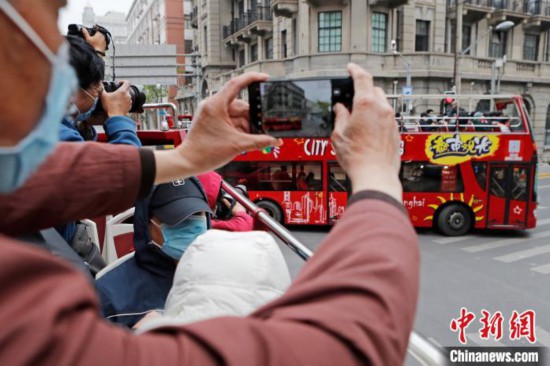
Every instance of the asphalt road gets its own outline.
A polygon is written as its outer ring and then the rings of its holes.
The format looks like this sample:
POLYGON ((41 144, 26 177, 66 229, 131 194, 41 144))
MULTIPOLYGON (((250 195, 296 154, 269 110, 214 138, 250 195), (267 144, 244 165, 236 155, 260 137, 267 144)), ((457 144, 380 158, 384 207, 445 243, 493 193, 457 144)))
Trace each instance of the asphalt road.
MULTIPOLYGON (((517 340, 510 340, 509 322, 514 311, 521 313, 527 310, 535 310, 536 346, 550 347, 550 293, 547 288, 550 277, 550 166, 542 164, 539 168, 539 207, 537 211, 538 223, 537 228, 526 231, 475 231, 463 237, 448 238, 430 230, 419 230, 421 253, 421 291, 415 326, 415 330, 440 346, 459 346, 458 334, 450 330, 451 319, 458 319, 462 306, 477 317, 466 330, 467 346, 527 346, 531 344, 524 338, 517 340), (499 340, 482 340, 478 334, 481 327, 480 321, 483 308, 493 314, 499 310, 503 316, 503 337, 499 340)), ((297 228, 290 228, 294 235, 310 248, 314 250, 326 235, 329 228, 297 228)), ((292 275, 296 275, 303 264, 301 260, 288 249, 283 248, 292 275)), ((419 364, 409 358, 406 365, 419 364)))

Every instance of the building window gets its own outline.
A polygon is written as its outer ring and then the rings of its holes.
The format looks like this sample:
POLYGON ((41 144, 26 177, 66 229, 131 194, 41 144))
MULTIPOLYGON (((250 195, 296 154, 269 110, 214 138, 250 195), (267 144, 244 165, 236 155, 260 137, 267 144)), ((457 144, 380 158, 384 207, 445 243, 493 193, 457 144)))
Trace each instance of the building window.
POLYGON ((545 146, 550 146, 550 104, 547 109, 546 123, 545 126, 545 146))
POLYGON ((258 60, 258 45, 256 44, 252 44, 250 47, 250 62, 254 62, 258 60))
POLYGON ((286 59, 287 57, 287 32, 288 31, 284 30, 282 31, 281 32, 281 58, 286 59))
POLYGON ((318 14, 318 52, 340 52, 342 48, 342 11, 334 11, 332 12, 322 12, 318 14))
POLYGON ((373 12, 372 17, 372 51, 382 53, 387 51, 387 26, 388 28, 387 19, 388 18, 387 14, 378 12, 373 12))
POLYGON ((430 21, 416 20, 416 30, 415 47, 415 51, 422 52, 429 51, 429 41, 430 25, 430 21))
POLYGON ((537 61, 538 59, 538 54, 539 36, 534 34, 525 34, 524 44, 523 51, 523 59, 526 60, 533 61, 537 61))
POLYGON ((242 49, 240 50, 239 51, 239 67, 244 67, 245 65, 245 51, 246 50, 242 49))
POLYGON ((207 26, 204 26, 204 30, 203 37, 204 46, 203 53, 205 56, 208 55, 208 30, 207 26))
POLYGON ((550 31, 548 31, 545 33, 546 45, 545 43, 544 57, 544 61, 546 62, 550 62, 550 31))
POLYGON ((494 33, 491 37, 489 52, 489 57, 496 58, 500 58, 505 54, 507 42, 507 33, 500 32, 502 33, 494 33))
POLYGON ((273 59, 273 38, 269 38, 264 41, 265 45, 264 44, 265 53, 265 59, 269 60, 272 59, 273 59))
MULTIPOLYGON (((463 25, 462 34, 462 48, 461 52, 471 46, 471 37, 472 29, 471 25, 463 25)), ((464 53, 466 54, 464 55, 470 55, 471 53, 471 49, 464 53)))

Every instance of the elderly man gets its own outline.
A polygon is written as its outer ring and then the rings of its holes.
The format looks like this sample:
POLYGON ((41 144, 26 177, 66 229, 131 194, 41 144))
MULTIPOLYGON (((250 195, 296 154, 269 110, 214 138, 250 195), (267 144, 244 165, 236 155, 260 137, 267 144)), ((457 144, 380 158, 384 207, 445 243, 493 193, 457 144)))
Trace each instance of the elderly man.
POLYGON ((276 139, 262 135, 248 135, 248 107, 235 99, 239 92, 253 82, 267 80, 267 74, 249 73, 233 79, 213 97, 200 106, 192 129, 183 144, 170 151, 157 151, 89 143, 57 145, 59 123, 76 83, 74 73, 67 63, 65 45, 57 29, 58 10, 66 3, 62 0, 0 0, 0 81, 0 170, 0 233, 0 296, 1 302, 0 365, 7 365, 305 365, 397 365, 403 362, 415 312, 418 291, 419 259, 416 235, 401 202, 402 190, 399 180, 399 137, 395 127, 394 114, 381 89, 374 87, 372 77, 356 65, 347 66, 356 87, 352 114, 341 105, 335 105, 336 121, 333 142, 340 163, 352 182, 352 194, 347 211, 285 294, 245 318, 220 318, 182 326, 166 327, 138 336, 100 320, 96 295, 84 276, 68 264, 46 252, 16 240, 12 236, 78 219, 122 211, 133 205, 137 198, 147 196, 154 182, 164 183, 210 171, 225 164, 243 151, 280 145, 276 139))

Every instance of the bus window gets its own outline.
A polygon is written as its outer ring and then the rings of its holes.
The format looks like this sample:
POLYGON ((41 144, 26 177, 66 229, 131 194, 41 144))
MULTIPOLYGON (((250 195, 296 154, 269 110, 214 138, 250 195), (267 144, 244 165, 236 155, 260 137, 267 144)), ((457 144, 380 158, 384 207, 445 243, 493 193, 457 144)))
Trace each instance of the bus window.
POLYGON ((492 168, 491 173, 490 190, 490 194, 498 197, 505 198, 507 190, 506 173, 507 169, 505 166, 500 168, 492 168))
POLYGON ((296 184, 297 190, 306 191, 306 190, 313 191, 319 191, 323 190, 322 181, 322 171, 320 162, 311 162, 309 163, 295 163, 296 179, 296 184))
POLYGON ((403 162, 400 174, 401 181, 403 185, 404 192, 463 192, 464 188, 459 166, 445 166, 432 164, 425 162, 403 162))
POLYGON ((301 163, 287 162, 232 162, 217 171, 230 185, 244 184, 249 191, 286 191, 309 190, 322 190, 322 185, 321 174, 322 170, 320 162, 301 163))
POLYGON ((472 163, 474 174, 479 185, 484 191, 487 189, 487 163, 477 162, 476 163, 472 163))
POLYGON ((348 192, 348 188, 349 184, 345 173, 343 169, 336 163, 329 163, 328 167, 329 173, 328 177, 329 181, 328 183, 329 191, 334 192, 348 192))
POLYGON ((514 167, 513 170, 512 194, 512 200, 525 201, 527 200, 527 179, 528 177, 526 168, 514 167))

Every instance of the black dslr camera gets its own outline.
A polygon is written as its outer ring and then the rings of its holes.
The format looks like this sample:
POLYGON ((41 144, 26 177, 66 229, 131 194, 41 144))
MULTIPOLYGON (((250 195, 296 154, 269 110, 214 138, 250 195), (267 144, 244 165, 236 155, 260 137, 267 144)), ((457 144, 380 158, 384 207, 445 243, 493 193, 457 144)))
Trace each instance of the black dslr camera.
POLYGON ((100 32, 105 37, 106 43, 106 50, 108 50, 112 39, 111 33, 105 28, 101 26, 97 25, 91 27, 86 27, 82 25, 76 24, 69 24, 67 35, 72 36, 80 37, 84 39, 84 35, 82 33, 82 28, 86 28, 90 36, 95 36, 96 32, 100 32))
MULTIPOLYGON (((143 113, 144 111, 143 106, 146 102, 146 96, 143 92, 141 86, 130 85, 129 91, 132 101, 132 105, 129 113, 143 113)), ((104 80, 103 85, 104 91, 109 92, 113 92, 120 88, 123 83, 115 81, 105 82, 104 80)), ((98 103, 96 109, 93 114, 98 114, 103 113, 103 108, 101 104, 102 103, 98 103)))
MULTIPOLYGON (((215 218, 221 220, 227 220, 232 217, 232 211, 237 202, 235 199, 222 189, 220 189, 220 193, 218 199, 216 207, 215 218), (229 202, 230 206, 228 208, 223 202, 223 198, 229 202)), ((242 185, 238 185, 234 187, 236 190, 247 198, 249 198, 248 190, 247 190, 246 186, 242 185)))

